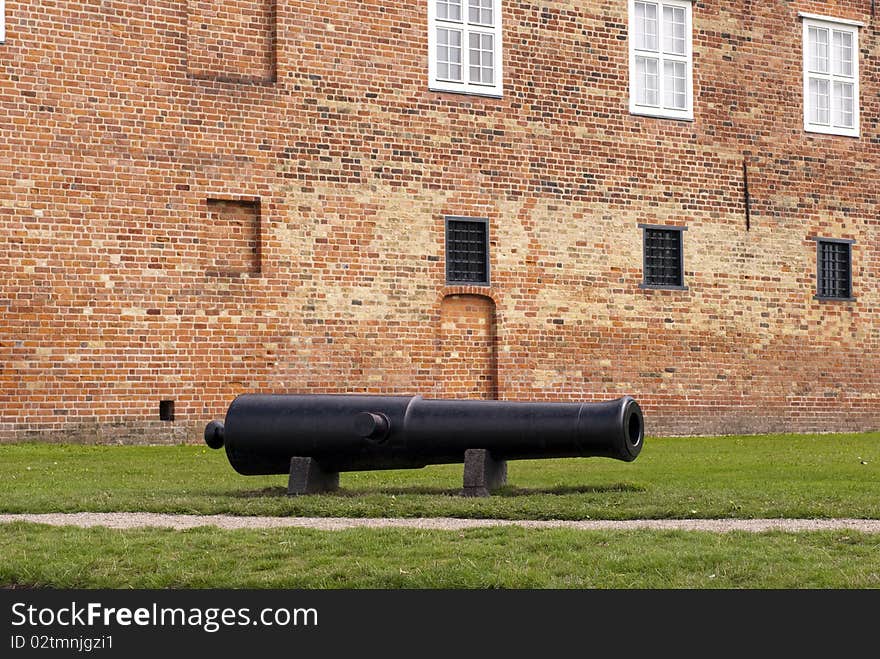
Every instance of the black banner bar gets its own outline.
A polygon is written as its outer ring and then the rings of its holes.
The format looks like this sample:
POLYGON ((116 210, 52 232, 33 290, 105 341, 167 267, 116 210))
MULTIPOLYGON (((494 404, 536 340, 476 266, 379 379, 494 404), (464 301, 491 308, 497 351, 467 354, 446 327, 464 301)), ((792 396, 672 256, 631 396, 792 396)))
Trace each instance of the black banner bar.
POLYGON ((833 653, 870 642, 880 594, 876 591, 680 591, 573 590, 569 591, 387 590, 179 590, 41 590, 13 589, 0 591, 1 657, 59 655, 139 656, 197 651, 200 656, 250 657, 256 649, 265 654, 338 656, 343 652, 381 651, 384 656, 420 656, 426 651, 470 655, 477 649, 520 656, 526 648, 607 647, 678 650, 708 642, 729 649, 760 641, 765 650, 777 640, 789 655, 797 645, 816 651, 823 638, 833 639, 833 653))

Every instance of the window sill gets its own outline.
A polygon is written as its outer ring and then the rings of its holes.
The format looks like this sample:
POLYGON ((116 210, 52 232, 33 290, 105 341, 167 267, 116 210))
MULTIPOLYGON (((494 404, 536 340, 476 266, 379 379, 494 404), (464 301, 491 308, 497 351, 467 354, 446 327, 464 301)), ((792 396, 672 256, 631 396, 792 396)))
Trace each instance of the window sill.
POLYGON ((490 288, 492 283, 488 282, 483 282, 461 281, 447 281, 445 282, 445 286, 450 287, 471 287, 490 288))
POLYGON ((695 122, 694 117, 692 113, 680 113, 673 114, 664 112, 659 110, 653 111, 646 109, 638 109, 630 108, 630 114, 634 116, 638 116, 661 119, 667 119, 688 122, 695 122))
POLYGON ((676 286, 654 285, 643 284, 639 284, 639 288, 643 290, 662 290, 683 291, 687 291, 690 289, 686 286, 676 286))
POLYGON ((856 138, 856 139, 860 138, 860 130, 858 129, 850 130, 852 129, 843 129, 831 128, 819 126, 805 125, 804 129, 806 133, 833 135, 845 137, 856 138))
POLYGON ((458 88, 452 89, 434 85, 429 85, 428 89, 432 92, 455 94, 465 96, 475 96, 498 99, 503 98, 503 92, 492 90, 485 90, 470 88, 458 88))
POLYGON ((835 297, 814 295, 813 298, 816 300, 823 302, 852 302, 858 299, 854 297, 835 297))

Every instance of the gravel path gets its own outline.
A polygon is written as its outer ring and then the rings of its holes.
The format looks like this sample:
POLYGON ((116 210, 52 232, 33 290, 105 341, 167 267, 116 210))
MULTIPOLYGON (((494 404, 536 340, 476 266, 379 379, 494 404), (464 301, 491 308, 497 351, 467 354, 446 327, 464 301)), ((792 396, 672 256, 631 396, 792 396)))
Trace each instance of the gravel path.
POLYGON ((179 529, 213 526, 223 529, 257 529, 291 527, 333 531, 354 528, 396 528, 454 530, 498 526, 511 526, 540 529, 553 528, 566 528, 582 530, 624 530, 643 529, 723 532, 738 531, 760 532, 771 531, 807 531, 846 530, 880 534, 880 520, 844 519, 748 519, 631 520, 621 521, 597 520, 576 521, 558 520, 512 520, 444 518, 354 518, 254 517, 219 515, 180 515, 148 513, 51 513, 47 514, 0 514, 0 523, 24 521, 56 526, 101 527, 120 529, 151 527, 179 529))

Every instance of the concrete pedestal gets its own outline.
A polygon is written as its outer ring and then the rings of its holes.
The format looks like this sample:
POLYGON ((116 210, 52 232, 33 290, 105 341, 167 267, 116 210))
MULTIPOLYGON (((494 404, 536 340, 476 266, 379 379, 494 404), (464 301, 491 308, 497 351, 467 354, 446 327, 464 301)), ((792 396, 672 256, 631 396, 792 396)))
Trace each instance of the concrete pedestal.
POLYGON ((464 479, 463 496, 488 496, 493 491, 505 485, 507 481, 507 462, 503 460, 495 460, 487 449, 470 449, 465 451, 464 470, 464 479))
POLYGON ((292 457, 290 464, 290 471, 287 494, 292 495, 312 494, 335 491, 339 486, 339 472, 333 471, 325 471, 314 458, 304 457, 292 457))

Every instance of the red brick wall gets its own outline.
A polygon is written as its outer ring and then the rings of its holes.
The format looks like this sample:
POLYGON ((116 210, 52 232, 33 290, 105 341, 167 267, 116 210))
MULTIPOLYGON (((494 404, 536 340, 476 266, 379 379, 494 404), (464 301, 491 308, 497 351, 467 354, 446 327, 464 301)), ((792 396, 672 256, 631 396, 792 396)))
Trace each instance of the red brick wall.
POLYGON ((108 0, 7 0, 7 38, 0 51, 0 440, 167 441, 197 439, 204 422, 222 415, 234 395, 245 391, 419 393, 450 395, 485 374, 485 361, 454 368, 444 363, 443 300, 451 291, 445 287, 444 216, 458 215, 490 218, 492 297, 495 303, 497 394, 502 399, 599 400, 629 392, 644 405, 649 434, 877 429, 880 394, 880 219, 880 40, 868 1, 694 3, 694 122, 638 118, 628 113, 627 9, 625 0, 504 2, 505 93, 501 100, 436 93, 427 90, 426 8, 422 2, 246 2, 218 3, 108 0), (803 132, 800 10, 860 20, 861 138, 855 139, 803 132), (204 256, 210 243, 242 272, 243 241, 225 247, 212 231, 208 200, 259 200, 259 271, 220 277, 204 256), (641 290, 641 223, 685 224, 686 291, 641 290), (815 301, 815 236, 853 238, 854 302, 815 301), (752 226, 746 230, 742 162, 748 162, 752 226), (175 400, 175 422, 159 422, 159 400, 175 400))

